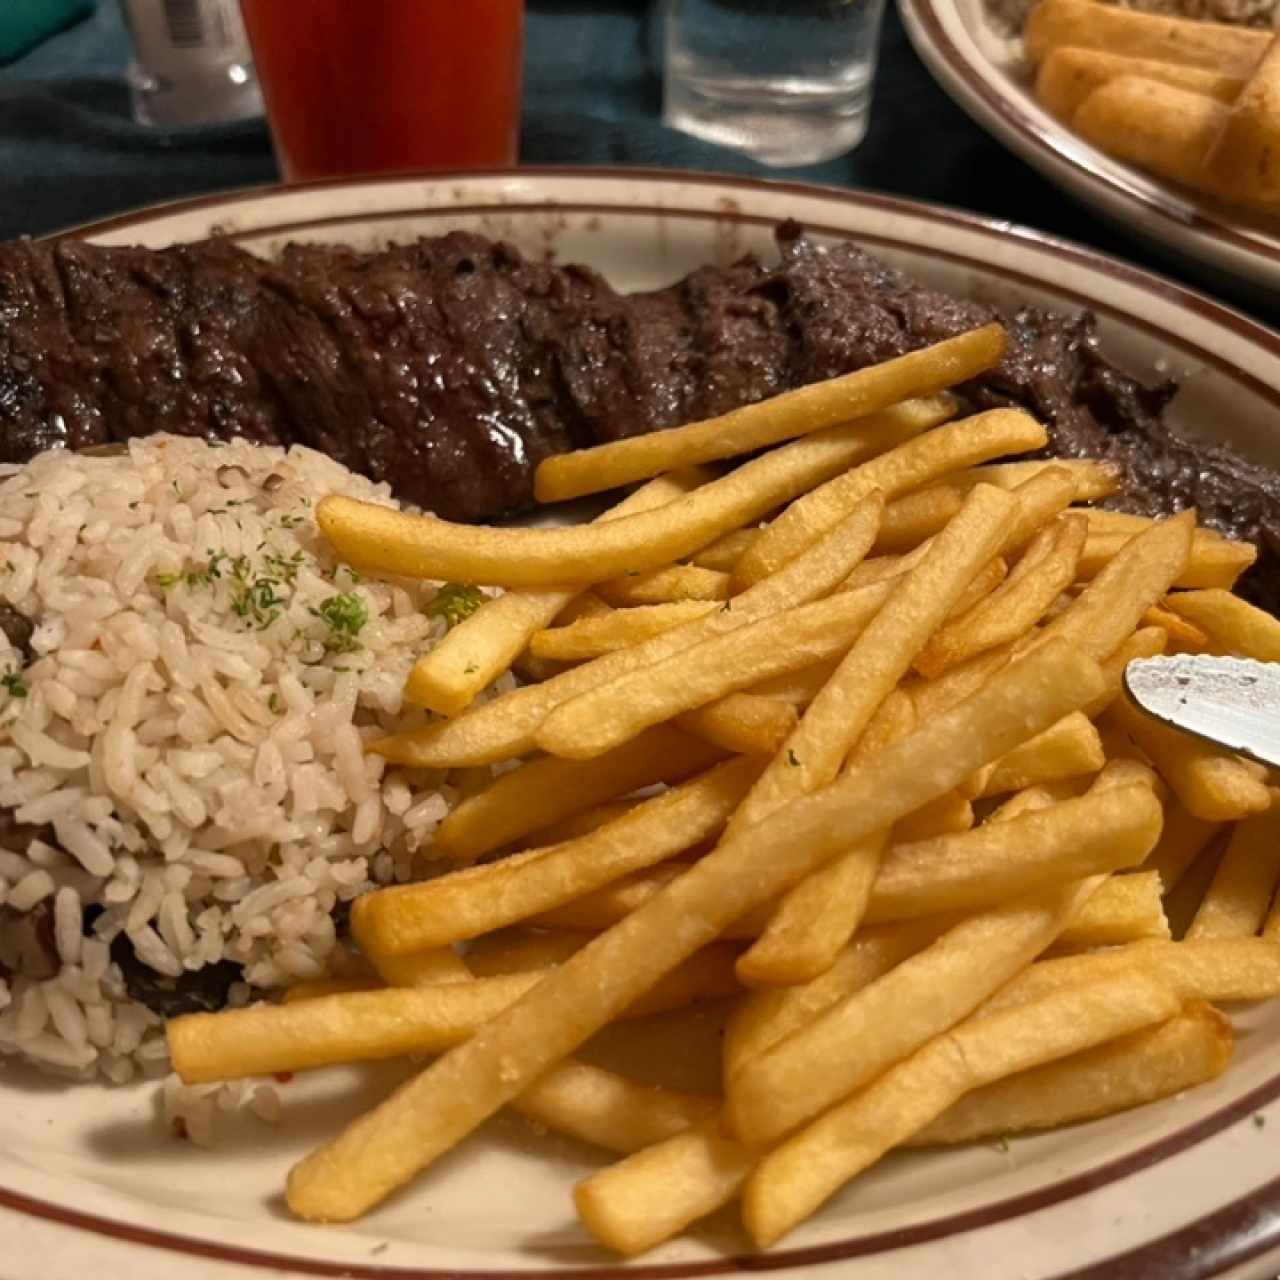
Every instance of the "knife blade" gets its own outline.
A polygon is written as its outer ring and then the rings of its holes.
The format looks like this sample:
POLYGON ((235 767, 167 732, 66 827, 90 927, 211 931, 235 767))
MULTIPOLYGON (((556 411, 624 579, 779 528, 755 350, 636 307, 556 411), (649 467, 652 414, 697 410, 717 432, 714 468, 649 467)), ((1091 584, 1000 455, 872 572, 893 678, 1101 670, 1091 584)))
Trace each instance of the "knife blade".
POLYGON ((1133 660, 1125 669, 1124 684, 1133 702, 1143 712, 1173 727, 1270 766, 1280 767, 1280 663, 1262 662, 1251 659, 1208 655, 1175 655, 1133 660))

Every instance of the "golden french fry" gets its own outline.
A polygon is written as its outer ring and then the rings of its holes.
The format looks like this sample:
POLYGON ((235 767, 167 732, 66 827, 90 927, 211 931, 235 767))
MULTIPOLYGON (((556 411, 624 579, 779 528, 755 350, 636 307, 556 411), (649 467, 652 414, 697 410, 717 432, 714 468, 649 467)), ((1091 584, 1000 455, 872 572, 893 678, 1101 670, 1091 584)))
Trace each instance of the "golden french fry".
MULTIPOLYGON (((1013 517, 1016 501, 995 488, 975 486, 960 512, 933 541, 929 554, 896 588, 809 707, 784 749, 775 757, 729 824, 730 837, 773 813, 796 796, 813 791, 836 776, 844 760, 919 651, 1002 540, 1013 517)), ((888 833, 880 831, 793 888, 779 906, 768 927, 739 963, 739 979, 751 986, 779 985, 806 980, 825 969, 858 926, 888 833)))
POLYGON ((172 1019, 165 1026, 173 1068, 187 1084, 305 1070, 332 1064, 390 1058, 407 1054, 436 1052, 461 1042, 540 981, 539 974, 519 974, 477 981, 351 992, 280 1005, 262 1004, 210 1014, 198 1013, 172 1019))
POLYGON ((759 1147, 778 1140, 964 1018, 1050 944, 1097 885, 1097 878, 1049 889, 1029 898, 1009 902, 956 924, 931 945, 741 1067, 729 1082, 726 1102, 731 1130, 745 1142, 759 1147))
POLYGON ((910 398, 933 396, 995 365, 1004 351, 1006 336, 1001 326, 992 324, 911 353, 834 378, 794 389, 705 421, 667 429, 551 457, 538 466, 534 491, 539 502, 554 502, 618 487, 683 466, 733 457, 880 412, 910 398))
POLYGON ((951 480, 966 484, 985 483, 1011 490, 1020 488, 1049 470, 1068 472, 1073 482, 1073 502, 1097 501, 1114 493, 1121 487, 1122 473, 1116 465, 1105 462, 1054 458, 1049 460, 996 463, 976 467, 951 480))
POLYGON ((1038 63, 1052 50, 1066 46, 1107 51, 1112 54, 1195 67, 1241 77, 1248 77, 1268 46, 1270 34, 1242 27, 1133 11, 1085 0, 1041 0, 1029 15, 1023 34, 1027 54, 1038 63))
POLYGON ((758 1247, 770 1245, 812 1213, 843 1184, 914 1135, 970 1091, 1175 1017, 1181 1007, 1173 993, 1138 972, 1056 994, 1002 1014, 969 1021, 946 1032, 763 1158, 743 1189, 744 1222, 758 1247))
POLYGON ((531 929, 524 927, 511 927, 492 932, 476 938, 467 946, 465 966, 476 977, 488 977, 516 973, 527 973, 549 968, 561 963, 585 945, 587 938, 583 934, 556 930, 531 929))
POLYGON ((1035 84, 1036 97, 1044 107, 1064 121, 1070 122, 1076 111, 1093 90, 1123 76, 1133 76, 1170 85, 1230 104, 1245 83, 1242 78, 1217 71, 1158 59, 1131 57, 1094 48, 1058 47, 1047 54, 1039 68, 1035 84))
POLYGON ((1097 772, 1106 762, 1099 733, 1083 713, 1076 712, 1012 752, 995 766, 980 793, 985 796, 999 795, 1041 783, 1097 772))
MULTIPOLYGON (((466 708, 481 691, 509 668, 534 633, 550 624, 573 600, 577 592, 570 590, 539 592, 509 592, 487 602, 448 631, 429 652, 417 661, 406 684, 405 699, 443 715, 454 716, 466 708)), ((601 521, 659 508, 711 477, 692 471, 678 475, 658 477, 600 516, 601 521)))
POLYGON ((1145 628, 1158 629, 1165 633, 1165 650, 1172 653, 1202 653, 1208 649, 1208 637, 1203 631, 1175 613, 1156 605, 1148 609, 1142 619, 1145 628))
POLYGON ((798 708, 806 707, 829 680, 840 660, 830 660, 799 671, 780 676, 753 686, 751 693, 778 700, 798 708))
POLYGON ((779 573, 734 600, 732 610, 722 610, 563 673, 540 684, 518 689, 472 710, 450 722, 384 739, 370 748, 396 763, 428 768, 489 764, 533 750, 536 730, 550 712, 566 700, 632 671, 660 662, 693 645, 779 611, 817 600, 832 591, 862 558, 872 541, 881 516, 882 500, 871 494, 827 537, 779 573))
POLYGON ((1042 998, 1047 993, 1092 983, 1135 967, 1167 987, 1183 1001, 1200 1000, 1215 1002, 1254 1001, 1280 995, 1280 943, 1260 938, 1227 938, 1186 941, 1145 941, 1093 953, 1044 959, 1030 966, 988 1000, 978 1012, 983 1015, 1042 998))
POLYGON ((753 528, 736 530, 724 535, 715 542, 694 553, 690 558, 690 562, 704 568, 730 573, 739 558, 758 536, 758 530, 753 528))
POLYGON ((461 957, 450 948, 420 951, 411 955, 388 953, 374 946, 366 953, 377 974, 386 985, 412 987, 470 981, 471 973, 461 957))
POLYGON ((1277 157, 1280 153, 1280 47, 1273 41, 1257 63, 1239 94, 1231 102, 1224 126, 1209 148, 1205 163, 1205 177, 1211 187, 1227 199, 1266 208, 1274 212, 1280 205, 1280 176, 1276 174, 1277 157))
POLYGON ((1125 669, 1130 661, 1163 653, 1166 646, 1166 634, 1161 628, 1144 626, 1133 633, 1108 657, 1101 664, 1106 683, 1105 692, 1081 710, 1091 721, 1102 715, 1122 694, 1125 669))
POLYGON ((1087 795, 1023 814, 1005 822, 983 825, 972 830, 890 849, 886 854, 870 896, 865 919, 879 923, 984 906, 1055 883, 1138 865, 1154 846, 1162 825, 1162 808, 1150 788, 1139 784, 1087 795))
POLYGON ((525 835, 594 806, 656 783, 677 781, 713 764, 723 754, 706 743, 662 724, 602 757, 580 763, 541 757, 501 775, 483 792, 461 803, 442 821, 435 834, 434 852, 458 862, 470 862, 525 835))
POLYGON ((332 995, 346 994, 380 989, 382 984, 375 978, 365 977, 351 977, 347 978, 324 978, 298 981, 283 991, 282 1000, 285 1005, 332 995))
POLYGON ((1076 600, 1065 611, 1045 627, 1041 636, 1067 639, 1100 661, 1111 655, 1136 628, 1146 609, 1159 600, 1183 571, 1190 555, 1195 513, 1187 512, 1157 523, 1123 544, 1076 600))
POLYGON ((537 732, 536 745, 556 756, 582 760, 611 753, 652 726, 659 726, 674 716, 755 685, 761 681, 843 654, 882 608, 891 592, 887 584, 844 593, 765 618, 726 635, 713 637, 653 667, 636 670, 567 701, 550 713, 537 732))
POLYGON ((641 1150, 702 1123, 720 1111, 719 1098, 639 1083, 589 1064, 568 1059, 542 1077, 511 1103, 514 1109, 536 1124, 614 1152, 627 1153, 641 1150))
POLYGON ((1007 1078, 967 1094, 907 1142, 907 1146, 926 1146, 978 1141, 1026 1131, 1054 1128, 1108 1115, 1174 1095, 1219 1076, 1226 1068, 1234 1051, 1231 1022, 1206 1003, 1194 1003, 1167 1023, 1007 1078))
MULTIPOLYGON (((1256 548, 1250 543, 1232 541, 1198 530, 1193 538, 1187 563, 1170 585, 1179 588, 1230 588, 1236 581, 1256 560, 1256 548)), ((1092 579, 1125 548, 1134 535, 1119 532, 1115 533, 1090 534, 1081 553, 1076 575, 1082 580, 1092 579)))
POLYGON ((980 655, 952 669, 937 679, 904 684, 903 691, 911 698, 918 722, 924 722, 932 716, 948 710, 973 694, 1010 662, 1012 647, 1006 647, 999 650, 980 655))
POLYGON ((502 860, 418 883, 379 890, 357 899, 352 915, 353 930, 363 946, 371 938, 382 953, 403 954, 465 940, 552 909, 623 876, 655 864, 716 835, 764 766, 763 762, 743 756, 643 802, 612 823, 572 842, 539 852, 541 856, 502 860))
MULTIPOLYGON (((1050 645, 1012 665, 985 688, 983 697, 942 716, 879 754, 858 772, 798 801, 702 858, 652 899, 539 981, 523 998, 291 1170, 286 1193, 292 1212, 311 1220, 349 1220, 360 1215, 437 1158, 603 1026, 666 973, 760 903, 768 901, 853 844, 953 788, 962 779, 1096 694, 1102 676, 1092 661, 1070 645, 1050 645)), ((1041 917, 1067 915, 1082 889, 1061 896, 1041 917)))
POLYGON ((1173 889, 1164 896, 1165 911, 1170 925, 1171 934, 1174 939, 1183 939, 1209 887, 1225 852, 1228 831, 1224 830, 1221 835, 1210 842, 1191 864, 1173 889))
POLYGON ((1137 710, 1126 697, 1118 697, 1106 715, 1130 736, 1152 761, 1187 810, 1197 817, 1211 822, 1230 821, 1265 811, 1270 805, 1270 795, 1261 769, 1218 747, 1165 726, 1137 710))
POLYGON ((1074 949, 1115 946, 1146 940, 1168 940, 1170 936, 1169 924, 1163 910, 1161 877, 1154 871, 1139 871, 1132 874, 1114 876, 1107 880, 1081 909, 1056 946, 1074 949))
MULTIPOLYGON (((621 879, 593 893, 586 894, 562 906, 532 917, 528 923, 544 928, 574 930, 589 933, 603 932, 648 901, 688 868, 686 863, 668 862, 621 879)), ((756 937, 756 932, 743 933, 727 930, 726 937, 756 937)))
POLYGON ((794 708, 776 700, 746 692, 735 692, 720 698, 712 703, 677 716, 674 722, 677 726, 730 753, 763 756, 771 756, 780 748, 797 724, 799 718, 794 708))
POLYGON ((616 607, 629 607, 691 601, 723 602, 729 598, 729 574, 688 564, 677 564, 599 583, 594 590, 605 602, 616 607))
POLYGON ((969 830, 974 826, 975 817, 972 802, 957 792, 951 792, 896 823, 891 837, 894 844, 906 843, 969 830))
POLYGON ((864 495, 879 488, 888 499, 956 470, 994 457, 1042 448, 1048 439, 1042 426, 1020 411, 997 409, 934 430, 812 490, 792 502, 738 561, 732 578, 737 589, 749 587, 788 563, 831 527, 864 495))
POLYGON ((522 588, 541 588, 594 583, 668 565, 808 490, 818 475, 831 474, 915 434, 939 419, 939 407, 915 400, 848 425, 821 432, 773 450, 663 506, 595 525, 531 528, 467 526, 330 494, 316 507, 316 521, 338 554, 352 564, 395 576, 438 578, 522 588))
POLYGON ((927 678, 937 678, 946 670, 971 657, 1017 639, 1042 619, 1051 606, 1075 579, 1076 566, 1088 531, 1082 518, 1071 514, 1040 530, 1009 577, 988 596, 943 628, 917 657, 915 667, 927 678))
POLYGON ((1280 661, 1280 620, 1222 588, 1173 593, 1164 600, 1165 608, 1201 629, 1208 637, 1213 646, 1220 651, 1244 655, 1264 661, 1280 661))
POLYGON ((756 1154, 725 1133, 718 1114, 698 1126, 593 1174, 574 1189, 575 1204, 583 1224, 599 1242, 618 1253, 633 1255, 651 1248, 732 1199, 756 1162, 756 1154))
POLYGON ((888 504, 873 550, 877 556, 905 554, 942 529, 960 511, 965 495, 964 487, 941 484, 908 493, 888 504))
POLYGON ((1273 790, 1271 808, 1246 819, 1235 826, 1211 884, 1185 936, 1189 940, 1224 937, 1250 937, 1256 935, 1266 919, 1280 875, 1280 806, 1275 802, 1279 793, 1273 790))
POLYGON ((538 830, 529 837, 528 847, 542 849, 582 837, 613 821, 631 811, 641 801, 633 798, 601 804, 573 815, 561 821, 538 830))
POLYGON ((529 641, 529 650, 535 657, 567 661, 583 661, 633 645, 687 622, 702 618, 722 606, 710 601, 683 601, 616 610, 536 632, 529 641))
POLYGON ((1195 859, 1223 828, 1221 823, 1203 820, 1190 814, 1180 802, 1175 799, 1170 803, 1161 836, 1155 848, 1143 864, 1144 868, 1157 873, 1161 880, 1163 893, 1167 894, 1175 888, 1195 859))

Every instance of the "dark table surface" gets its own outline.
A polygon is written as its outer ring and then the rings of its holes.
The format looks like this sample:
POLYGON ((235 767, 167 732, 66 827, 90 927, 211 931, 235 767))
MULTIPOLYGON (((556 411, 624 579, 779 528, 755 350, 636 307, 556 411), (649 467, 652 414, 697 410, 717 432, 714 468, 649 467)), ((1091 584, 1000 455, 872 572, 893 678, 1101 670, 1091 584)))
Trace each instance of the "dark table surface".
MULTIPOLYGON (((657 165, 804 179, 934 201, 1046 230, 1189 282, 1186 271, 1171 265, 1147 244, 1125 237, 1052 186, 973 123, 938 87, 912 49, 891 3, 887 13, 871 129, 855 152, 814 167, 768 170, 740 154, 669 131, 660 122, 661 69, 656 36, 656 5, 626 0, 529 0, 521 161, 532 164, 657 165)), ((273 182, 277 174, 265 126, 260 122, 184 132, 159 132, 133 124, 123 74, 129 51, 116 0, 100 0, 96 13, 0 71, 0 238, 48 232, 129 208, 203 192, 273 182)), ((1230 281, 1199 278, 1198 286, 1224 297, 1232 292, 1230 281)))

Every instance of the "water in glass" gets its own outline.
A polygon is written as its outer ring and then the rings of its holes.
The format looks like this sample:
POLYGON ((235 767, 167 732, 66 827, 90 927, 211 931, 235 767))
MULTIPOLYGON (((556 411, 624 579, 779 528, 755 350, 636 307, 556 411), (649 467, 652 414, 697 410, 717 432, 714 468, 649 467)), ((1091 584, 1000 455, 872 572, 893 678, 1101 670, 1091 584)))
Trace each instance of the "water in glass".
POLYGON ((864 138, 868 122, 883 0, 664 0, 665 40, 664 117, 668 124, 692 135, 742 150, 769 166, 794 166, 815 163, 848 151, 864 138))

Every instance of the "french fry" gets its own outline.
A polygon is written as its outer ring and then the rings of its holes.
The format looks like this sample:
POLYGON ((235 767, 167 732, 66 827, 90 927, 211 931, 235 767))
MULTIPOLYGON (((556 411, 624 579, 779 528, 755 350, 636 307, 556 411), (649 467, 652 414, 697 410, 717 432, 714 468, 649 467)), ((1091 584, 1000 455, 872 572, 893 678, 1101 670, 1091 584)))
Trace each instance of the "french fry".
POLYGON ((514 1109, 538 1125, 612 1151, 630 1153, 669 1139, 719 1113, 721 1103, 716 1097, 643 1084, 583 1062, 568 1059, 542 1077, 511 1103, 514 1109))
POLYGON ((736 530, 724 535, 715 542, 694 553, 690 558, 690 562, 704 568, 730 573, 739 558, 758 536, 758 530, 753 528, 736 530))
POLYGON ((1032 1001, 1059 990, 1087 985, 1135 968, 1167 987, 1182 1001, 1203 1000, 1213 1003, 1262 1000, 1280 993, 1280 943, 1260 938, 1228 938, 1187 941, 1146 941, 1093 953, 1044 959, 1030 966, 986 1001, 978 1012, 982 1016, 1032 1001))
POLYGON ((344 978, 324 978, 298 981, 283 991, 282 1000, 283 1004, 289 1004, 316 999, 327 996, 374 990, 379 989, 382 985, 377 979, 370 977, 348 977, 344 978))
POLYGON ((1178 1000, 1170 991, 1137 972, 1053 995, 1005 1013, 967 1022, 948 1031, 763 1158, 742 1190, 744 1221, 757 1246, 769 1246, 814 1211, 844 1183, 914 1135, 969 1091, 1167 1020, 1179 1012, 1178 1000))
POLYGON ((463 525, 332 495, 317 504, 316 521, 338 554, 353 565, 395 576, 445 579, 533 589, 595 583, 664 566, 757 519, 811 487, 817 475, 836 474, 845 467, 911 437, 951 412, 930 401, 913 401, 848 425, 820 432, 767 453, 661 507, 593 525, 546 528, 479 527, 463 525))
POLYGON ((607 603, 616 607, 629 607, 692 601, 722 602, 729 598, 729 574, 688 564, 677 564, 599 583, 595 589, 596 594, 607 603))
POLYGON ((1082 710, 1083 714, 1092 720, 1100 716, 1121 696, 1124 686, 1124 673, 1130 661, 1163 653, 1166 646, 1166 634, 1161 628, 1144 626, 1130 635, 1101 665, 1106 683, 1106 691, 1082 710))
POLYGON ((875 879, 866 913, 867 922, 879 923, 985 906, 1048 884, 1138 865, 1154 846, 1162 825, 1162 808, 1150 788, 1139 784, 1087 795, 994 824, 889 850, 875 879))
POLYGON ((353 907, 353 928, 359 940, 374 939, 383 953, 403 954, 465 940, 548 911, 628 874, 651 866, 717 834, 759 773, 763 762, 741 757, 645 801, 614 822, 572 842, 542 851, 540 856, 504 860, 410 885, 397 886, 363 895, 353 907))
POLYGON ((1175 887, 1164 898, 1164 905, 1172 936, 1175 940, 1183 939, 1210 885, 1224 854, 1229 830, 1224 830, 1223 834, 1212 841, 1189 866, 1175 887))
POLYGON ((1020 488, 1046 471, 1067 471, 1071 477, 1074 485, 1072 500, 1078 502, 1098 501, 1118 491, 1122 478, 1121 471, 1115 464, 1097 461, 1054 458, 1050 460, 997 463, 975 467, 953 479, 965 484, 984 483, 1011 490, 1020 488))
POLYGON ((895 844, 928 839, 938 836, 957 833, 971 829, 974 825, 975 817, 972 803, 957 792, 951 792, 896 823, 891 839, 895 844))
POLYGON ((529 848, 545 848, 585 836, 631 811, 640 801, 634 798, 608 802, 592 807, 549 826, 540 828, 529 837, 529 848))
POLYGON ((722 754, 704 742, 662 724, 601 757, 589 762, 568 762, 551 758, 538 758, 500 776, 486 790, 457 806, 437 827, 434 846, 435 852, 456 862, 470 862, 525 835, 594 806, 656 783, 677 781, 712 765, 722 754))
POLYGON ((683 601, 616 610, 536 632, 529 640, 529 650, 535 657, 565 661, 583 661, 636 644, 684 623, 704 617, 721 606, 711 601, 683 601))
POLYGON ((629 672, 660 662, 693 645, 779 611, 819 599, 834 589, 867 552, 877 529, 884 500, 871 494, 826 538, 779 573, 734 600, 732 610, 721 610, 641 643, 564 672, 542 684, 525 687, 473 709, 453 721, 374 742, 371 749, 397 764, 429 768, 489 764, 533 750, 536 731, 551 710, 569 699, 629 672))
POLYGON ((908 493, 888 504, 873 550, 875 556, 905 554, 942 529, 960 511, 966 492, 963 487, 941 484, 908 493))
POLYGON ((1227 199, 1274 210, 1280 206, 1280 176, 1276 174, 1277 158, 1280 154, 1280 49, 1274 40, 1257 63, 1240 93, 1231 103, 1223 129, 1210 146, 1205 162, 1205 176, 1210 185, 1227 199))
POLYGON ((1165 651, 1173 653, 1202 653, 1208 650, 1208 637, 1203 631, 1175 613, 1156 605, 1148 609, 1143 617, 1144 627, 1162 630, 1165 634, 1165 651))
POLYGON ((1042 426, 1020 411, 997 409, 928 432, 812 490, 795 500, 767 528, 736 564, 733 579, 736 589, 745 589, 778 570, 811 545, 866 494, 878 488, 889 499, 948 473, 997 456, 1042 448, 1048 439, 1042 426))
MULTIPOLYGON (((851 845, 953 788, 957 782, 1096 694, 1101 677, 1094 663, 1069 645, 1051 645, 1011 666, 988 686, 982 699, 955 709, 882 752, 858 772, 796 802, 703 858, 648 902, 539 981, 525 997, 291 1169, 285 1194, 293 1212, 310 1220, 352 1220, 432 1162, 608 1022, 663 975, 756 906, 771 899, 851 845)), ((1068 893, 1047 914, 1068 913, 1075 899, 1068 893)))
POLYGON ((726 752, 771 757, 786 740, 799 720, 794 708, 776 700, 745 692, 735 692, 720 698, 712 703, 677 716, 674 722, 678 726, 726 752))
POLYGON ((382 1059, 418 1053, 434 1053, 459 1043, 538 983, 540 974, 519 974, 477 981, 351 992, 279 1005, 262 1004, 210 1014, 189 1014, 168 1021, 166 1031, 173 1067, 185 1083, 192 1084, 306 1070, 337 1063, 382 1059))
POLYGON ((1280 661, 1280 620, 1222 588, 1172 593, 1164 601, 1165 608, 1193 624, 1204 632, 1217 650, 1247 656, 1263 661, 1280 661))
POLYGON ((808 668, 771 679, 753 687, 751 693, 781 701, 798 708, 806 707, 828 681, 839 663, 837 659, 813 665, 808 668))
POLYGON ((516 973, 527 973, 550 968, 563 962, 585 945, 587 939, 583 934, 556 930, 532 929, 517 926, 488 933, 473 940, 467 948, 465 966, 475 977, 488 977, 516 973))
POLYGON ((1090 0, 1042 0, 1030 13, 1023 34, 1027 53, 1037 64, 1052 50, 1066 46, 1107 51, 1112 54, 1196 67, 1240 77, 1249 77, 1268 45, 1270 34, 1241 27, 1132 11, 1103 5, 1090 0))
POLYGON ((1154 871, 1138 871, 1132 874, 1112 876, 1088 900, 1055 946, 1074 950, 1123 945, 1144 940, 1167 940, 1171 937, 1169 924, 1163 910, 1161 877, 1154 871))
POLYGON ((375 947, 367 955, 379 977, 389 986, 415 987, 469 981, 471 973, 461 957, 450 948, 420 951, 411 955, 399 955, 385 952, 375 947))
POLYGON ((923 544, 904 556, 879 556, 868 559, 854 568, 842 585, 844 590, 852 590, 898 578, 920 563, 928 551, 928 546, 923 544))
POLYGON ((890 593, 887 585, 846 592, 756 621, 737 631, 709 639, 652 667, 638 669, 567 701, 550 713, 537 732, 536 745, 555 755, 576 759, 595 758, 678 714, 755 685, 762 681, 843 654, 883 607, 890 593))
POLYGON ((981 793, 985 796, 1000 795, 1040 783, 1097 772, 1106 762, 1099 733, 1083 713, 1075 712, 1034 739, 1022 745, 998 763, 986 781, 981 793))
MULTIPOLYGON (((529 923, 543 928, 573 930, 589 933, 604 932, 657 894, 687 869, 687 863, 669 862, 621 879, 596 892, 584 895, 559 907, 530 918, 529 923)), ((728 937, 755 937, 758 931, 736 932, 731 928, 725 932, 728 937)))
POLYGON ((1078 907, 1097 886, 1097 879, 1056 887, 1027 899, 1011 901, 954 925, 933 944, 741 1067, 728 1084, 727 1113, 732 1131, 749 1145, 762 1146, 780 1139, 968 1015, 1056 938, 1078 907))
POLYGON ((1154 524, 1150 529, 1124 543, 1070 607, 1044 628, 1041 638, 1058 637, 1074 642, 1099 661, 1111 655, 1134 632, 1145 610, 1161 598, 1185 568, 1190 553, 1195 514, 1188 512, 1154 524))
MULTIPOLYGON (((573 590, 551 590, 543 592, 510 592, 489 601, 449 630, 415 665, 406 684, 406 700, 443 715, 454 716, 466 708, 478 694, 510 667, 534 633, 549 625, 577 595, 573 590)), ((709 478, 705 474, 691 471, 678 476, 662 476, 647 484, 600 517, 602 521, 661 507, 709 478)))
MULTIPOLYGON (((1170 585, 1179 588, 1230 588, 1256 560, 1256 548, 1250 543, 1232 541, 1216 536, 1206 536, 1204 530, 1198 530, 1193 538, 1187 563, 1170 585)), ((1081 553, 1076 573, 1081 580, 1091 579, 1125 547, 1133 535, 1125 533, 1090 534, 1081 553)))
POLYGON ((1143 864, 1144 868, 1158 874, 1161 880, 1163 893, 1167 894, 1175 888, 1194 860, 1223 829, 1222 824, 1197 818, 1191 814, 1175 799, 1170 802, 1162 834, 1155 848, 1143 864))
POLYGON ((1001 326, 991 324, 911 353, 835 378, 801 387, 703 421, 550 457, 538 466, 534 491, 539 502, 555 502, 618 487, 680 467, 732 457, 868 416, 912 398, 934 396, 996 364, 1004 351, 1006 336, 1001 326))
POLYGON ((1065 516, 1037 534, 1008 579, 968 611, 947 624, 916 658, 915 667, 927 678, 936 678, 949 668, 978 654, 1017 639, 1038 623, 1061 593, 1075 580, 1075 571, 1088 529, 1079 516, 1065 516))
POLYGON ((1219 1076, 1231 1061, 1234 1040, 1230 1021, 1206 1003, 1194 1003, 1164 1024, 1001 1080, 967 1094, 907 1142, 912 1147, 974 1142, 1032 1130, 1048 1129, 1109 1115, 1174 1095, 1219 1076))
POLYGON ((1271 808, 1240 822, 1234 827, 1224 855, 1216 870, 1213 880, 1185 936, 1189 940, 1226 937, 1250 937, 1256 935, 1266 919, 1280 875, 1280 806, 1275 802, 1279 793, 1273 790, 1271 808))
POLYGON ((1265 811, 1270 805, 1270 795, 1260 768, 1218 747, 1165 726, 1137 710, 1126 697, 1116 699, 1107 713, 1108 717, 1129 735, 1154 763, 1162 776, 1188 811, 1197 817, 1210 822, 1232 821, 1265 811))
MULTIPOLYGON (((919 651, 1005 536, 1016 504, 1009 496, 987 485, 974 487, 960 512, 934 540, 928 555, 899 585, 809 707, 782 752, 775 757, 731 821, 727 834, 731 837, 778 810, 794 797, 813 791, 836 776, 844 760, 919 651)), ((825 969, 858 926, 888 832, 876 833, 793 888, 779 905, 767 929, 739 963, 739 977, 746 985, 767 986, 806 980, 825 969)))
POLYGON ((1070 122, 1076 111, 1093 90, 1123 76, 1135 76, 1145 80, 1160 82, 1229 104, 1243 88, 1244 79, 1214 70, 1150 58, 1135 58, 1093 48, 1057 47, 1048 53, 1040 65, 1035 82, 1035 95, 1043 106, 1063 121, 1070 122))
POLYGON ((583 1223, 596 1239, 616 1252, 631 1255, 646 1251, 732 1199, 756 1163, 756 1154, 724 1132, 718 1114, 692 1129, 597 1172, 574 1189, 574 1202, 583 1223))

